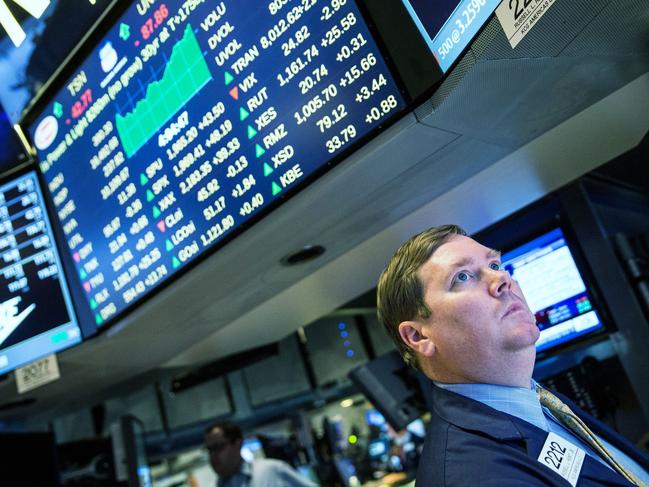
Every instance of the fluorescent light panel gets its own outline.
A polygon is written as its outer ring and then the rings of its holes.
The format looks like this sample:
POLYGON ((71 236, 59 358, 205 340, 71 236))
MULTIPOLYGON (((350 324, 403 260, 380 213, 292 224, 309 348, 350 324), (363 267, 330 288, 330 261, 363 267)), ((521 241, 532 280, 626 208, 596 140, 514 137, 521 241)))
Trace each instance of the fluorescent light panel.
MULTIPOLYGON (((0 23, 7 33, 9 37, 17 48, 24 42, 26 35, 24 31, 9 9, 4 1, 0 0, 0 23)), ((17 4, 34 17, 38 19, 49 5, 51 0, 12 0, 17 4)))

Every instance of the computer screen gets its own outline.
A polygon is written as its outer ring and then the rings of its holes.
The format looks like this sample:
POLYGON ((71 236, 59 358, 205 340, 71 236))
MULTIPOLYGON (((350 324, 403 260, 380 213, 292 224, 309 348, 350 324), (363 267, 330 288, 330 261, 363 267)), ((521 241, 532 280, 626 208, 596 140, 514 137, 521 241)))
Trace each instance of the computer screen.
POLYGON ((163 2, 136 2, 125 9, 68 76, 25 120, 68 241, 68 247, 79 273, 83 271, 87 302, 98 326, 116 317, 209 250, 218 246, 341 157, 351 148, 402 111, 406 104, 356 3, 351 0, 285 2, 281 1, 193 2, 170 0, 163 2))
POLYGON ((260 439, 256 437, 248 437, 244 439, 241 448, 241 456, 246 462, 251 462, 259 458, 266 458, 262 443, 260 439))
POLYGON ((81 333, 74 313, 70 296, 53 237, 52 231, 35 171, 31 171, 0 183, 0 375, 42 357, 59 351, 81 342, 81 333))
POLYGON ((432 2, 428 0, 402 0, 416 24, 443 72, 447 71, 472 40, 500 3, 500 0, 445 0, 432 2))
POLYGON ((368 456, 371 458, 380 458, 389 453, 390 446, 390 442, 388 438, 378 438, 368 442, 368 456))
POLYGON ((565 343, 603 328, 597 312, 594 308, 584 280, 578 268, 570 248, 561 229, 557 228, 501 255, 503 267, 518 281, 530 308, 535 315, 541 334, 536 346, 539 352, 565 343))
POLYGON ((383 427, 386 423, 385 419, 381 413, 374 409, 365 411, 365 421, 368 426, 383 427))

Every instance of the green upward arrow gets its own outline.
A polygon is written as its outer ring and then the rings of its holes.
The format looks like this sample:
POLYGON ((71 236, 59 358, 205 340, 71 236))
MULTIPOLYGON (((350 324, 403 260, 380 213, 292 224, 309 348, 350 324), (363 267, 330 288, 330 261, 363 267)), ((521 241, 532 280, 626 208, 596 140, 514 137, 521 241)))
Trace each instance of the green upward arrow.
POLYGON ((140 182, 141 186, 143 186, 147 184, 149 180, 144 173, 141 173, 140 176, 140 182))
POLYGON ((264 163, 263 169, 264 171, 264 176, 266 176, 270 175, 273 171, 272 167, 267 163, 264 163))
POLYGON ((272 195, 274 196, 281 192, 281 187, 275 182, 273 182, 272 185, 272 195))
POLYGON ((234 79, 233 75, 227 71, 224 74, 224 78, 225 84, 226 86, 230 84, 234 79))
POLYGON ((249 117, 249 113, 245 108, 241 107, 240 110, 240 121, 242 121, 249 117))

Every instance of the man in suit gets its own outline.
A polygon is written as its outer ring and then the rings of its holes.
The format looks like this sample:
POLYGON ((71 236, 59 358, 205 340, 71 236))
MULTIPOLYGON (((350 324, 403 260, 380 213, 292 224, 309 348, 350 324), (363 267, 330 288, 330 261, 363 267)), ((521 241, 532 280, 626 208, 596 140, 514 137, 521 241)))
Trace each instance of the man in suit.
POLYGON ((499 252, 480 245, 456 225, 445 225, 427 230, 413 237, 399 248, 380 277, 377 293, 379 315, 406 362, 420 370, 433 381, 433 411, 417 476, 417 486, 596 486, 649 485, 649 459, 622 437, 581 410, 565 398, 560 399, 543 389, 531 379, 536 354, 535 343, 539 336, 539 330, 519 286, 501 266, 499 252))

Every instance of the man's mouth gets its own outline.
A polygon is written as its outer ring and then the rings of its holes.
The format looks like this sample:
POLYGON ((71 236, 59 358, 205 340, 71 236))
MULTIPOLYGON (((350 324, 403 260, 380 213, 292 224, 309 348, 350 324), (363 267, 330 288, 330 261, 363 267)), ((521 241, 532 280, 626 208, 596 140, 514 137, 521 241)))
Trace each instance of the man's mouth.
POLYGON ((525 311, 525 307, 519 302, 515 301, 508 306, 505 313, 504 312, 503 318, 519 311, 525 311))

